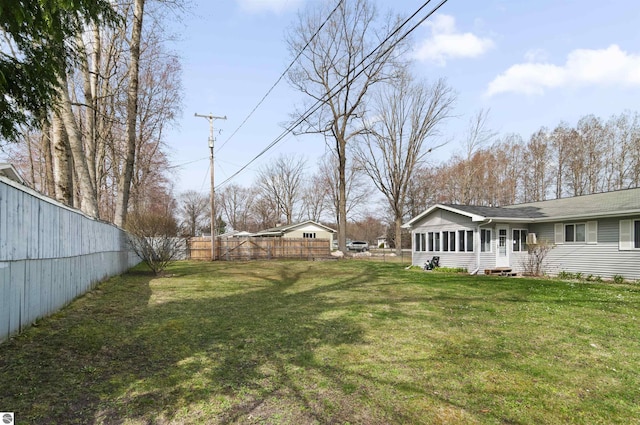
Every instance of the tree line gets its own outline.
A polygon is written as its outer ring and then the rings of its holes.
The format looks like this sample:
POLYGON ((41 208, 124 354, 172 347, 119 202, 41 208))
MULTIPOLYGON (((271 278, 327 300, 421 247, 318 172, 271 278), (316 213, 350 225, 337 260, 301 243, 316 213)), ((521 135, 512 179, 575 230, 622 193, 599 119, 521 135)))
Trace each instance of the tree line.
POLYGON ((495 206, 541 201, 632 188, 640 186, 640 114, 628 111, 605 119, 591 115, 581 117, 575 126, 562 122, 552 129, 542 127, 525 140, 518 134, 491 137, 480 144, 469 144, 470 136, 463 144, 463 153, 455 154, 445 162, 419 168, 413 178, 407 199, 407 213, 410 217, 424 210, 425 206, 436 202, 443 203, 495 206))

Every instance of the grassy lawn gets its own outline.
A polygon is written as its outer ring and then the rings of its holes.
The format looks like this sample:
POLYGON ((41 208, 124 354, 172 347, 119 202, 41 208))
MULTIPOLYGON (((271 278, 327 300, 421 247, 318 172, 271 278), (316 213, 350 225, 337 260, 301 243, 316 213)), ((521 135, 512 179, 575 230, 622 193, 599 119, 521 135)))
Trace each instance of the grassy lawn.
POLYGON ((179 263, 172 266, 165 277, 152 277, 141 268, 106 282, 59 313, 0 346, 0 411, 15 411, 18 423, 31 424, 458 424, 637 424, 640 417, 640 286, 450 275, 403 269, 400 263, 364 261, 300 262, 179 263))

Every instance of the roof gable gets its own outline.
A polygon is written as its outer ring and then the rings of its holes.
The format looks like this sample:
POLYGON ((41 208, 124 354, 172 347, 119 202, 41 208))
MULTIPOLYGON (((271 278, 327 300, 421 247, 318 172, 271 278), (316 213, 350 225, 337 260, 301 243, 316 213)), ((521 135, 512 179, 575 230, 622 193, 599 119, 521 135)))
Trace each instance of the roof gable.
POLYGON ((266 235, 275 235, 289 233, 289 232, 297 230, 306 226, 312 226, 331 233, 335 233, 336 230, 311 220, 307 220, 307 221, 299 223, 295 223, 282 226, 279 226, 263 230, 256 233, 255 232, 255 236, 266 235))

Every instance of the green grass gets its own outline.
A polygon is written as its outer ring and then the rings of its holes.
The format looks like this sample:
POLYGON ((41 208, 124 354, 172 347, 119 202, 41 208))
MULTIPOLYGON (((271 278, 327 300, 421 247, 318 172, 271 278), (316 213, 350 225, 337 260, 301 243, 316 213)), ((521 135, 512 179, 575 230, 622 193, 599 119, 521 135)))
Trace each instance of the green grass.
POLYGON ((164 277, 150 276, 141 268, 106 282, 59 313, 0 346, 0 411, 15 411, 18 423, 31 424, 420 424, 637 424, 640 413, 640 286, 512 278, 494 278, 405 270, 401 263, 346 261, 300 262, 176 263, 164 277))

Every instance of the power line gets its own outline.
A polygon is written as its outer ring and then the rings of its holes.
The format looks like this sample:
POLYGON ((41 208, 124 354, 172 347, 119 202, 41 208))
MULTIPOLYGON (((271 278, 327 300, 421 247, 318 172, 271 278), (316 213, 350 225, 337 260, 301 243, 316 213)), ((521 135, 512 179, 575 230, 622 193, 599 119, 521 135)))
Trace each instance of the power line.
MULTIPOLYGON (((218 187, 222 186, 234 178, 278 143, 287 135, 318 110, 323 104, 337 95, 342 90, 346 87, 346 83, 342 82, 347 79, 345 76, 329 90, 329 93, 318 100, 311 106, 293 123, 289 126, 264 149, 231 176, 218 185, 218 187), (338 90, 333 91, 341 85, 338 90)), ((386 54, 404 39, 427 19, 433 15, 437 10, 445 4, 448 0, 441 0, 439 4, 437 5, 404 34, 382 52, 378 54, 374 60, 359 71, 353 76, 352 81, 357 78, 368 68, 375 64, 377 59, 386 54)), ((347 75, 359 67, 396 34, 411 20, 432 1, 428 0, 393 31, 367 55, 357 64, 347 72, 347 75)))
POLYGON ((276 81, 257 104, 250 112, 247 116, 241 123, 221 145, 216 151, 216 153, 220 151, 234 136, 239 131, 258 108, 270 94, 273 90, 280 82, 315 38, 330 19, 343 2, 345 0, 339 0, 334 8, 301 50, 298 53, 285 70, 281 74, 276 81))

